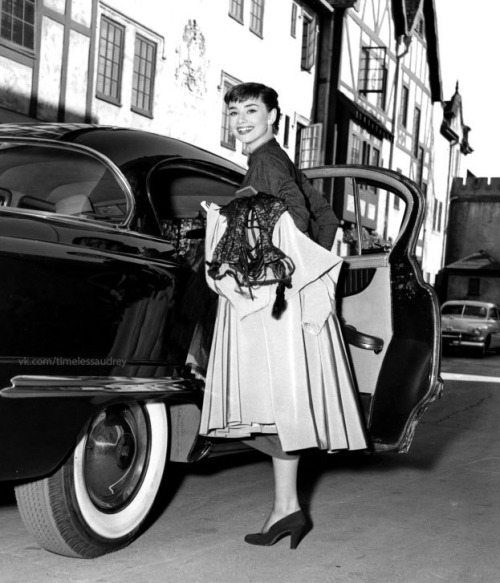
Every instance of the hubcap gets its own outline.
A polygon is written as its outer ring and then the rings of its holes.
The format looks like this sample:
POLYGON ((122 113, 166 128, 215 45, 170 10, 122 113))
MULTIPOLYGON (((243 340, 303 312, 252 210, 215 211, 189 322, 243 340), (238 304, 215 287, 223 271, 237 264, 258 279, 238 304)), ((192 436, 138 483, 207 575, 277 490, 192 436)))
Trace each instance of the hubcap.
POLYGON ((142 409, 138 404, 117 406, 106 409, 97 416, 90 427, 85 451, 84 472, 86 487, 92 502, 103 511, 112 512, 118 511, 131 501, 142 481, 149 454, 149 425, 142 409))

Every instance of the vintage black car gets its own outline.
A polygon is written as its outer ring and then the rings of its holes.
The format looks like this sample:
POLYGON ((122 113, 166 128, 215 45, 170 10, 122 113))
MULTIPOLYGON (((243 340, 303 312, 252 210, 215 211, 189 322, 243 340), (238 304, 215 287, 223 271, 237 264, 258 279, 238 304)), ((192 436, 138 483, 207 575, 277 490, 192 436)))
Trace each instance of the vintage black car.
MULTIPOLYGON (((0 479, 14 484, 22 519, 44 549, 63 555, 90 558, 121 548, 134 540, 150 511, 169 462, 192 462, 228 446, 198 436, 203 384, 186 366, 187 350, 197 319, 208 313, 208 305, 193 299, 192 290, 204 285, 201 273, 204 225, 200 204, 203 200, 224 204, 233 197, 245 171, 225 159, 175 139, 130 129, 68 124, 20 125, 0 126, 0 314, 3 329, 0 344, 0 479)), ((440 395, 440 318, 436 296, 423 279, 414 252, 424 210, 424 198, 413 182, 389 170, 359 166, 311 169, 308 173, 320 185, 334 179, 335 190, 352 201, 354 253, 346 257, 338 292, 338 306, 373 451, 408 451, 417 422, 429 403, 440 395), (391 245, 367 245, 360 220, 364 193, 389 192, 401 202, 401 230, 391 245)))

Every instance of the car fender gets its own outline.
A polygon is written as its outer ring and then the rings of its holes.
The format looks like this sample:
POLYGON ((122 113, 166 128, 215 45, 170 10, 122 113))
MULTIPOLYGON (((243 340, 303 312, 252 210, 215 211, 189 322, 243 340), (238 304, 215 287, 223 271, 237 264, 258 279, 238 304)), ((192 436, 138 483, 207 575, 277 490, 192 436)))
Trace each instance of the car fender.
POLYGON ((93 417, 110 405, 154 400, 166 402, 167 407, 176 405, 173 441, 174 460, 180 459, 183 453, 191 449, 197 437, 198 422, 194 410, 199 409, 200 389, 200 380, 172 377, 152 378, 112 377, 75 377, 19 376, 12 379, 11 386, 0 390, 0 480, 25 480, 43 477, 52 473, 66 460, 93 417), (183 413, 183 405, 187 413, 183 413))

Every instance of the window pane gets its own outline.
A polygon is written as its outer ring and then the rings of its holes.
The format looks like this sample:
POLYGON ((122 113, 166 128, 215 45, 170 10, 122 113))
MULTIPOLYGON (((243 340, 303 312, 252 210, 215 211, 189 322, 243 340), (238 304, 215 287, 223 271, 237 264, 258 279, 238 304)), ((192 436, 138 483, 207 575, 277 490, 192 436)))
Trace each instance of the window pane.
POLYGON ((302 48, 301 67, 305 70, 311 70, 314 65, 315 59, 316 37, 316 31, 315 20, 305 13, 303 15, 303 25, 302 48))
POLYGON ((300 168, 309 168, 314 166, 318 163, 321 140, 321 136, 322 124, 313 124, 313 125, 303 128, 300 134, 300 168))
POLYGON ((251 18, 250 25, 250 29, 254 32, 262 36, 263 30, 263 18, 264 4, 264 0, 251 0, 251 12, 250 16, 251 18))
POLYGON ((243 18, 244 0, 230 0, 229 14, 238 21, 243 22, 243 18))
POLYGON ((156 54, 156 44, 138 35, 136 37, 134 63, 132 97, 132 106, 148 114, 152 113, 154 83, 156 54))
POLYGON ((4 0, 1 4, 1 23, 0 34, 3 39, 29 49, 34 49, 34 36, 35 0, 4 0))
POLYGON ((291 36, 295 38, 296 36, 297 15, 297 3, 296 5, 294 1, 292 4, 291 23, 291 27, 290 32, 291 36))
POLYGON ((385 92, 386 65, 385 66, 386 56, 386 49, 379 47, 362 47, 360 60, 359 81, 359 90, 364 93, 381 93, 385 92))
POLYGON ((97 92, 99 96, 108 98, 114 102, 119 103, 121 94, 121 74, 123 62, 123 27, 103 17, 101 21, 101 29, 100 33, 97 81, 97 92))

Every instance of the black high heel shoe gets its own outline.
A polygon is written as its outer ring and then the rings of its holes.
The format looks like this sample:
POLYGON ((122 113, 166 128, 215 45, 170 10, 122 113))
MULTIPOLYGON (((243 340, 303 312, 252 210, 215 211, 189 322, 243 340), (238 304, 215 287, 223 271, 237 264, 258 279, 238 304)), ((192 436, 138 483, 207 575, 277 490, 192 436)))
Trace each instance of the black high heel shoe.
POLYGON ((286 535, 290 535, 290 549, 296 549, 300 541, 306 532, 307 528, 307 521, 302 511, 299 510, 281 519, 272 525, 267 532, 261 533, 255 533, 246 535, 244 539, 246 543, 262 546, 271 546, 286 535))

